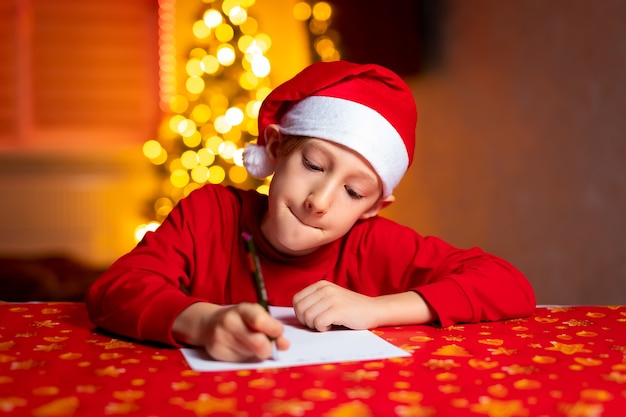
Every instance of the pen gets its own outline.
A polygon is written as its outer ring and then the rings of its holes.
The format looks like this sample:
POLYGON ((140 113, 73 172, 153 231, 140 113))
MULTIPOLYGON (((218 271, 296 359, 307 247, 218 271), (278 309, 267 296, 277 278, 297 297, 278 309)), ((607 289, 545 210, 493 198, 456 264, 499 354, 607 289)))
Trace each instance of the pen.
MULTIPOLYGON (((250 264, 253 275, 257 296, 258 303, 269 313, 269 304, 265 285, 261 269, 260 261, 257 254, 252 235, 244 231, 241 235, 246 242, 249 256, 250 264)), ((273 354, 274 361, 278 358, 278 354, 275 342, 273 338, 269 338, 272 342, 273 354)))

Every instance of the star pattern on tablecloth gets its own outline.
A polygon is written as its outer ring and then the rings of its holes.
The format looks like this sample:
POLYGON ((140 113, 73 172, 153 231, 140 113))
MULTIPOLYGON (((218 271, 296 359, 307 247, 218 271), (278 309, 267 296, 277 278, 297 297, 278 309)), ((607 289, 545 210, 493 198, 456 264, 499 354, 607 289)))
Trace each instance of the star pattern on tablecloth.
POLYGON ((0 410, 6 413, 10 413, 14 411, 20 407, 25 407, 27 404, 27 400, 20 397, 12 396, 10 397, 0 398, 0 410))
POLYGON ((60 345, 56 343, 53 343, 49 345, 38 345, 33 349, 36 351, 44 351, 49 352, 55 350, 62 350, 64 345, 60 345))
POLYGON ((0 363, 7 363, 15 360, 18 359, 14 356, 4 354, 0 354, 0 363))
POLYGON ((180 397, 175 397, 170 399, 170 404, 176 405, 186 410, 192 411, 199 416, 207 415, 210 413, 216 413, 223 412, 232 413, 236 411, 237 402, 236 398, 219 398, 203 393, 195 400, 187 401, 180 397))
POLYGON ((497 347, 499 348, 492 349, 488 349, 489 352, 493 355, 503 355, 510 356, 514 355, 518 353, 518 349, 509 349, 502 347, 497 347))
POLYGON ((137 401, 138 400, 145 397, 145 392, 140 390, 134 390, 131 389, 127 390, 119 390, 113 392, 113 397, 118 400, 125 402, 137 401))
MULTIPOLYGON (((484 417, 526 417, 557 414, 570 417, 591 417, 615 415, 615 403, 626 406, 626 345, 620 317, 626 320, 626 309, 615 313, 603 307, 572 309, 572 315, 552 309, 546 318, 546 308, 537 313, 544 319, 530 318, 474 325, 454 326, 445 331, 431 326, 408 327, 393 336, 394 342, 413 354, 408 357, 379 360, 318 365, 280 370, 249 370, 209 373, 193 371, 171 350, 107 337, 91 328, 85 329, 65 325, 80 321, 62 308, 46 317, 33 304, 27 311, 29 317, 19 312, 20 325, 0 323, 0 367, 0 389, 12 386, 25 386, 22 375, 38 375, 37 383, 27 387, 28 395, 0 394, 0 413, 12 407, 9 413, 40 416, 79 415, 83 409, 95 415, 109 414, 176 415, 182 412, 197 416, 226 415, 240 417, 256 415, 295 417, 312 414, 328 417, 377 417, 381 405, 398 417, 453 415, 473 412, 484 417), (86 379, 60 385, 57 375, 70 368, 78 370, 86 379), (433 398, 445 398, 445 406, 441 407, 433 398)), ((386 328, 380 335, 390 335, 386 328)))
POLYGON ((518 364, 514 364, 510 366, 505 366, 501 368, 510 375, 517 375, 524 374, 526 375, 538 372, 539 370, 537 367, 533 366, 523 366, 518 364))
POLYGON ((570 320, 565 321, 562 323, 566 324, 571 327, 590 326, 594 324, 594 322, 589 320, 570 319, 570 320))
POLYGON ((135 344, 117 339, 110 339, 109 341, 105 342, 97 342, 95 343, 99 346, 103 346, 107 350, 111 349, 126 348, 135 348, 136 346, 135 344))
POLYGON ((51 343, 56 343, 68 340, 70 338, 66 336, 51 336, 49 337, 43 337, 43 341, 44 340, 51 343))
POLYGON ((434 416, 438 413, 434 407, 427 406, 423 406, 419 404, 412 404, 408 405, 400 405, 396 406, 394 410, 398 417, 427 417, 434 416))
POLYGON ((93 394, 101 390, 102 388, 101 386, 97 386, 92 384, 83 384, 76 386, 76 392, 81 393, 93 394))
POLYGON ((41 361, 36 361, 32 359, 27 359, 29 360, 21 361, 16 361, 11 363, 11 365, 10 369, 13 370, 29 370, 43 365, 45 363, 41 361))
POLYGON ((96 375, 102 377, 104 376, 117 377, 126 372, 126 369, 122 368, 118 368, 112 365, 111 365, 104 368, 98 369, 95 370, 96 375))
POLYGON ((548 347, 544 350, 557 351, 567 355, 572 355, 578 353, 588 353, 592 351, 586 349, 584 344, 567 344, 554 341, 551 341, 552 347, 548 347))
POLYGON ((376 392, 375 388, 369 387, 365 387, 357 386, 355 387, 349 387, 344 390, 348 398, 353 399, 367 399, 372 397, 376 392))
POLYGON ((15 346, 15 342, 12 340, 11 340, 7 342, 0 342, 0 351, 7 351, 11 349, 15 346))
POLYGON ((51 320, 44 320, 42 321, 34 321, 31 325, 31 326, 39 328, 53 328, 60 325, 60 323, 59 322, 55 322, 51 320))
POLYGON ((111 402, 106 405, 105 410, 105 415, 121 415, 133 413, 139 411, 141 408, 136 404, 131 402, 129 403, 125 402, 119 403, 115 402, 111 402))
POLYGON ((473 368, 479 370, 484 370, 493 369, 497 367, 498 367, 499 363, 498 361, 493 361, 488 358, 484 360, 481 360, 473 358, 468 361, 468 364, 473 368))
POLYGON ((572 311, 572 308, 570 307, 551 307, 547 310, 553 313, 562 313, 572 311))
POLYGON ((569 417, 597 417, 602 416, 604 409, 603 404, 591 404, 579 401, 573 404, 567 403, 560 403, 557 407, 558 411, 569 417))
POLYGON ((343 379, 348 381, 352 381, 359 382, 365 380, 375 380, 378 376, 380 372, 374 371, 368 371, 361 369, 354 372, 347 372, 343 374, 343 379))
POLYGON ((263 409, 269 412, 271 416, 285 415, 297 417, 305 415, 305 413, 314 409, 314 403, 311 401, 303 401, 298 399, 280 400, 274 399, 263 406, 263 409))
POLYGON ((420 403, 423 399, 423 394, 419 392, 413 391, 401 390, 403 391, 395 391, 389 393, 389 399, 393 401, 405 403, 420 403))
POLYGON ((490 417, 524 417, 529 415, 528 411, 524 406, 521 400, 501 400, 484 396, 479 398, 479 403, 470 405, 470 411, 485 414, 490 417))
POLYGON ((409 353, 413 353, 417 350, 422 348, 422 346, 416 345, 403 344, 399 346, 401 349, 409 353))
POLYGON ((559 321, 559 319, 554 317, 545 317, 537 316, 533 318, 539 323, 545 324, 549 324, 554 323, 559 321))
POLYGON ((614 371, 606 375, 602 375, 603 378, 608 381, 615 382, 619 384, 626 384, 626 374, 615 371, 614 371))
POLYGON ((604 362, 600 359, 584 357, 586 358, 578 357, 577 357, 573 360, 577 363, 584 366, 598 366, 602 364, 604 362))
POLYGON ((328 389, 322 388, 307 388, 302 393, 302 397, 307 400, 316 401, 322 401, 331 400, 336 398, 336 393, 328 389))
POLYGON ((183 391, 188 390, 194 387, 196 385, 192 383, 187 381, 176 381, 178 382, 173 382, 171 383, 171 387, 173 391, 183 391))
POLYGON ((33 411, 33 415, 42 417, 47 416, 72 416, 79 407, 79 399, 73 396, 56 399, 37 408, 33 411))
POLYGON ((448 384, 446 384, 438 386, 438 390, 443 393, 446 394, 452 394, 461 392, 462 388, 460 386, 448 384))
POLYGON ((446 345, 441 347, 432 353, 433 355, 444 356, 450 356, 463 357, 472 356, 464 347, 454 344, 446 345))
MULTIPOLYGON (((42 314, 58 314, 62 312, 62 310, 58 308, 43 308, 41 311, 42 314)), ((66 315, 65 317, 67 317, 66 315)))
POLYGON ((423 363, 424 366, 432 370, 442 369, 447 370, 454 368, 460 367, 460 364, 451 359, 429 359, 428 361, 423 363))
POLYGON ((445 340, 451 342, 461 342, 465 340, 467 338, 463 336, 453 335, 447 335, 442 337, 445 340))
POLYGON ((370 408, 365 404, 360 401, 356 400, 351 402, 341 404, 325 413, 324 417, 374 417, 374 416, 370 408))
POLYGON ((441 329, 441 330, 452 331, 464 331, 465 329, 466 328, 462 325, 453 325, 446 327, 441 329))
POLYGON ((626 346, 621 346, 615 345, 611 347, 611 350, 615 350, 619 351, 625 355, 626 355, 626 346))

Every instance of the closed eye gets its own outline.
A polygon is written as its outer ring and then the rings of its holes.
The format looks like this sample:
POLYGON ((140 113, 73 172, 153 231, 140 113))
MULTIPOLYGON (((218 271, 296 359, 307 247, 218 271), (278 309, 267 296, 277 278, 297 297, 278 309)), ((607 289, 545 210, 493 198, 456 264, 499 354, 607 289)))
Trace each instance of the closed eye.
POLYGON ((349 196, 354 199, 358 199, 359 200, 363 198, 364 197, 353 189, 348 186, 345 186, 345 188, 349 196))
POLYGON ((323 170, 321 167, 316 165, 309 160, 307 158, 303 157, 303 162, 304 166, 313 171, 318 171, 322 172, 323 170))

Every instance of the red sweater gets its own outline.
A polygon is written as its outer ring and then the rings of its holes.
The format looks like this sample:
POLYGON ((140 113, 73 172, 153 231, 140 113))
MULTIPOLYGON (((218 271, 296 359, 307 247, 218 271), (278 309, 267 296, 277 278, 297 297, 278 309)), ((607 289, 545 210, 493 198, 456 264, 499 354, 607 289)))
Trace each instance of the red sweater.
POLYGON ((264 238, 260 230, 261 219, 267 208, 267 197, 252 191, 245 191, 219 185, 207 185, 180 201, 156 232, 148 233, 136 248, 116 261, 89 289, 86 301, 91 320, 98 326, 125 336, 177 345, 171 334, 172 324, 179 313, 194 302, 203 301, 219 304, 230 304, 257 300, 242 234, 244 230, 255 237, 270 304, 291 307, 294 294, 312 283, 324 279, 354 291, 371 296, 403 292, 413 290, 419 293, 435 311, 442 327, 459 322, 475 322, 519 317, 531 314, 535 307, 534 291, 526 278, 510 264, 477 248, 467 250, 457 249, 435 237, 423 237, 411 229, 380 217, 357 222, 347 235, 307 256, 288 257, 276 252, 264 238))

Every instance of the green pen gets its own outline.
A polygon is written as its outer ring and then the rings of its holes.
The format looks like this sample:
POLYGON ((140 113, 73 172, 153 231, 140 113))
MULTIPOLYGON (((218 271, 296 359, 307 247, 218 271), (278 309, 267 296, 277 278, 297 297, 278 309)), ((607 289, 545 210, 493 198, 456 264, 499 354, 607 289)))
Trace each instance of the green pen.
MULTIPOLYGON (((241 235, 247 244, 250 265, 254 281, 257 294, 257 301, 269 314, 269 303, 265 285, 261 269, 260 261, 257 254, 252 235, 244 231, 241 235)), ((278 360, 278 353, 274 337, 269 339, 272 341, 273 355, 273 359, 278 360)))

